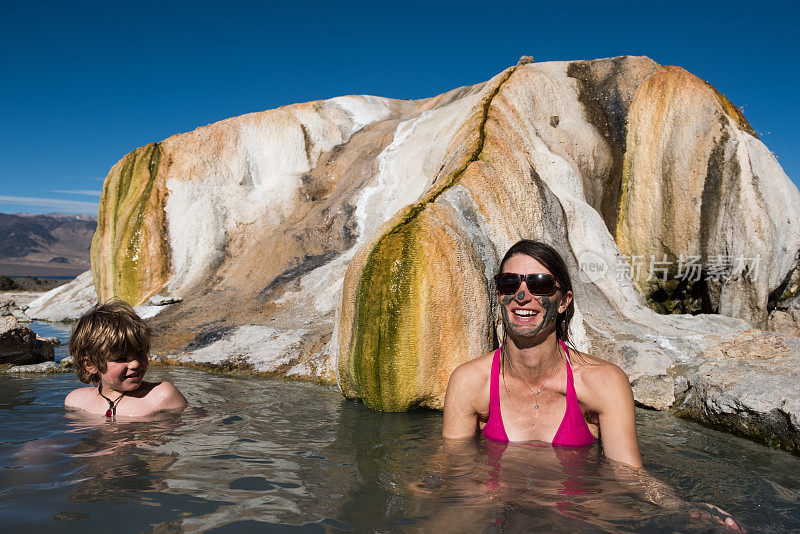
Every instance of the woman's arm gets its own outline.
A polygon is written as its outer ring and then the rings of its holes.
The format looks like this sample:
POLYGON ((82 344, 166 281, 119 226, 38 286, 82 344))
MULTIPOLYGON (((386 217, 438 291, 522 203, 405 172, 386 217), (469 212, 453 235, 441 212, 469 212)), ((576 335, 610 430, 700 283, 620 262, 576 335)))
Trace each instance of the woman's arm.
POLYGON ((475 408, 475 369, 468 365, 462 365, 454 370, 450 377, 445 397, 443 429, 442 434, 444 438, 455 439, 473 437, 477 429, 478 417, 475 408))
POLYGON ((608 364, 600 367, 593 374, 592 387, 597 399, 598 415, 600 432, 604 454, 610 459, 618 461, 634 467, 641 467, 642 463, 635 423, 635 412, 633 395, 628 378, 624 372, 617 366, 608 364))
MULTIPOLYGON (((628 376, 615 364, 601 367, 599 384, 606 384, 602 389, 599 416, 600 429, 603 448, 606 457, 626 465, 613 465, 618 479, 627 481, 632 487, 639 489, 643 498, 657 505, 669 508, 692 505, 678 497, 670 486, 652 476, 644 470, 636 432, 634 400, 628 376)), ((694 506, 693 513, 713 520, 738 532, 741 528, 727 512, 711 504, 700 503, 694 506)))
POLYGON ((649 501, 656 505, 669 509, 682 509, 686 511, 693 517, 713 521, 736 531, 743 530, 731 515, 717 506, 707 503, 695 503, 686 501, 679 497, 671 486, 649 474, 643 467, 635 468, 621 463, 611 462, 611 466, 618 481, 627 485, 636 491, 643 500, 649 501))

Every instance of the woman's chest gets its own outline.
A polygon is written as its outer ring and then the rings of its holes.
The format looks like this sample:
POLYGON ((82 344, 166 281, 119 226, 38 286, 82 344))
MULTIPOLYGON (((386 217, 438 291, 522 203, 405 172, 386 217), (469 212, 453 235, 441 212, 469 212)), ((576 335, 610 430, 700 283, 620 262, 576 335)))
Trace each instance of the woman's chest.
POLYGON ((538 396, 517 394, 500 391, 500 413, 505 431, 509 441, 537 441, 552 442, 562 423, 567 409, 566 396, 559 391, 542 391, 538 396))

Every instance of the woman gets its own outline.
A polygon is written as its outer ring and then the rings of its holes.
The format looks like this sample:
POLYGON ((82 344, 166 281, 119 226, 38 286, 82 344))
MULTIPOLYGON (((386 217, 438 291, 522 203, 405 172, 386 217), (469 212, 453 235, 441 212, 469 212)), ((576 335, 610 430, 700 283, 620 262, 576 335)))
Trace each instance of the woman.
POLYGON ((634 402, 628 378, 618 366, 567 347, 569 324, 574 312, 572 288, 566 265, 558 253, 547 244, 523 239, 509 249, 502 261, 495 283, 504 330, 503 345, 498 349, 459 366, 451 375, 445 399, 443 437, 448 438, 471 438, 479 428, 487 438, 497 441, 543 441, 558 446, 586 446, 602 436, 603 450, 608 458, 636 467, 642 465, 635 425, 634 402))
MULTIPOLYGON (((460 438, 473 437, 478 429, 490 440, 505 442, 541 441, 551 443, 555 446, 580 447, 592 444, 601 436, 605 455, 614 461, 615 472, 627 486, 638 489, 646 500, 671 508, 689 504, 679 499, 669 487, 648 475, 643 469, 635 425, 634 401, 628 378, 618 366, 567 347, 570 321, 574 312, 572 288, 566 265, 558 253, 547 244, 523 239, 510 248, 501 262, 495 283, 504 330, 504 339, 500 348, 459 366, 451 375, 445 399, 443 435, 447 446, 457 446, 460 438)), ((697 517, 706 516, 734 530, 739 530, 739 526, 728 513, 713 505, 701 503, 690 511, 697 517)), ((556 449, 558 459, 569 472, 571 468, 559 458, 569 451, 556 449)), ((566 487, 560 494, 577 493, 566 487)))

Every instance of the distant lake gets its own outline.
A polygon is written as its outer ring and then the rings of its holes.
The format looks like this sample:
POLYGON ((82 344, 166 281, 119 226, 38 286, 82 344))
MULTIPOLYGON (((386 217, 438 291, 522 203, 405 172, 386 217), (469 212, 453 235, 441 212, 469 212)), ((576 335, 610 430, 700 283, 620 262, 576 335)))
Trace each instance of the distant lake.
POLYGON ((74 280, 78 276, 60 276, 38 275, 8 275, 9 278, 45 278, 59 280, 74 280))

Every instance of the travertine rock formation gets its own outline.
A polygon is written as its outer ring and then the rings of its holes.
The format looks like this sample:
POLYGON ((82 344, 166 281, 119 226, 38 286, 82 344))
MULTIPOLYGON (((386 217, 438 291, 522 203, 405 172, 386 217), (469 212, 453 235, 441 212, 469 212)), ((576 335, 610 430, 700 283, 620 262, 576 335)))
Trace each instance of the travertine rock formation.
MULTIPOLYGON (((766 326, 769 293, 778 287, 797 262, 796 251, 800 237, 797 219, 799 197, 796 188, 780 184, 784 175, 774 157, 758 139, 740 112, 709 85, 679 67, 667 67, 648 77, 640 86, 628 114, 627 150, 624 158, 621 197, 616 237, 622 253, 667 261, 678 267, 680 255, 701 257, 706 265, 715 256, 743 262, 733 269, 754 269, 768 280, 750 280, 747 275, 724 283, 712 281, 708 295, 713 310, 725 315, 744 318, 756 326, 766 326)), ((642 270, 636 281, 641 288, 647 286, 648 271, 642 270)))
POLYGON ((639 403, 664 409, 692 397, 695 369, 709 358, 703 352, 746 328, 767 326, 772 309, 795 298, 800 237, 800 194, 734 106, 707 84, 679 67, 664 67, 643 56, 590 61, 533 63, 528 59, 483 83, 416 102, 361 96, 342 97, 233 118, 135 150, 113 167, 106 181, 92 253, 95 286, 102 300, 116 294, 137 305, 152 297, 181 298, 154 317, 157 352, 174 361, 251 367, 259 371, 338 382, 344 393, 380 410, 404 410, 417 405, 440 407, 449 374, 458 364, 489 350, 495 342, 496 304, 489 281, 505 249, 522 237, 548 241, 564 254, 576 282, 576 315, 573 334, 578 346, 617 363, 630 375, 639 403), (643 258, 644 269, 627 278, 621 268, 643 258), (659 315, 645 304, 661 310, 707 312, 703 315, 659 315), (648 279, 651 258, 667 280, 648 279), (677 280, 690 263, 698 276, 677 280))
POLYGON ((75 320, 97 303, 98 299, 94 287, 92 273, 88 270, 68 284, 57 287, 39 296, 22 309, 29 318, 50 321, 70 321, 75 320))

